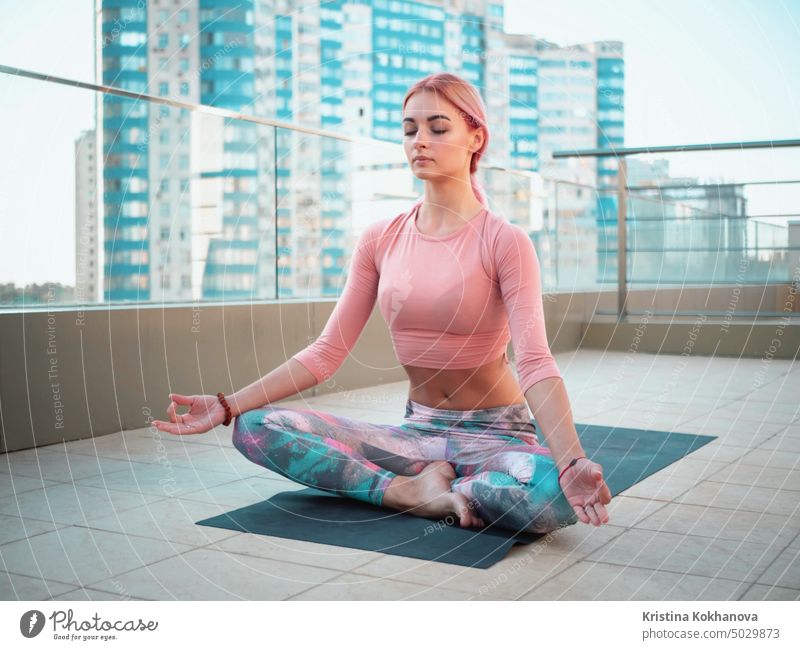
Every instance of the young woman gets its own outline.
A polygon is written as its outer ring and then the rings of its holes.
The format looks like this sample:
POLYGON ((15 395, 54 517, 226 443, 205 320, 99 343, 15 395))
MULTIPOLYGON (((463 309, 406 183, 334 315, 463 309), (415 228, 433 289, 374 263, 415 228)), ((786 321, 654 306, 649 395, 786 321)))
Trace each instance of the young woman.
POLYGON ((198 434, 236 418, 232 443, 250 460, 302 484, 428 518, 456 516, 463 527, 493 525, 532 532, 547 532, 580 521, 598 526, 609 521, 605 505, 612 499, 599 464, 586 458, 575 430, 564 382, 547 343, 543 313, 539 262, 526 231, 491 210, 474 174, 488 143, 486 112, 479 93, 468 81, 451 73, 435 73, 411 86, 403 102, 402 128, 405 152, 414 174, 424 181, 424 197, 404 213, 369 224, 357 243, 344 289, 319 339, 261 379, 230 396, 170 394, 169 422, 153 421, 159 429, 175 434, 198 434), (316 410, 280 407, 271 404, 328 379, 335 373, 358 338, 377 301, 390 330, 394 347, 411 383, 403 424, 398 426, 369 423, 316 410), (519 381, 509 367, 506 352, 508 341, 512 339, 519 381), (531 412, 548 445, 540 446, 531 412), (176 405, 189 406, 189 413, 177 414, 176 405))

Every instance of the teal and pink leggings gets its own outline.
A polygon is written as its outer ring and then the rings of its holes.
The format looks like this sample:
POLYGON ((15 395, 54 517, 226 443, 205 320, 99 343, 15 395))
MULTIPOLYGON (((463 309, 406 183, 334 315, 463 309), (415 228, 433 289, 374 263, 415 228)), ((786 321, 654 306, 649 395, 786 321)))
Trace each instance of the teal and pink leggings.
POLYGON ((464 495, 485 523, 519 531, 543 533, 576 523, 578 519, 558 484, 557 469, 550 451, 538 443, 535 426, 526 403, 464 411, 433 408, 408 399, 403 423, 399 425, 377 424, 335 415, 323 411, 271 406, 246 412, 235 418, 232 443, 247 459, 298 483, 381 506, 384 491, 396 475, 416 475, 430 462, 444 460, 453 465, 457 478, 451 482, 451 490, 464 495))

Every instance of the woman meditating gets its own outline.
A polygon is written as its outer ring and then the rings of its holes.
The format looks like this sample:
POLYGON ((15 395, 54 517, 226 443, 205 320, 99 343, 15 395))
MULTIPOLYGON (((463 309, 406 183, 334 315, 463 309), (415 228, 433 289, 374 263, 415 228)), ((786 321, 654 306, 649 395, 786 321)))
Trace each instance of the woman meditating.
POLYGON ((153 421, 159 429, 178 435, 201 433, 235 418, 232 443, 251 461, 302 484, 423 517, 442 518, 455 515, 463 528, 491 525, 541 534, 580 521, 598 526, 609 521, 605 505, 612 499, 599 464, 587 459, 575 430, 566 389, 546 339, 538 257, 526 232, 491 209, 474 175, 489 138, 485 108, 478 92, 468 81, 451 73, 435 73, 411 86, 403 102, 402 122, 404 149, 413 173, 424 182, 424 196, 401 214, 374 221, 363 231, 353 254, 345 287, 321 335, 314 342, 256 382, 231 395, 170 395, 169 422, 153 421), (335 373, 359 337, 376 303, 389 327, 395 351, 409 378, 410 389, 402 425, 376 424, 316 410, 283 407, 272 404, 327 380, 335 373), (512 340, 518 380, 509 366, 505 351, 512 340), (548 447, 539 444, 535 425, 539 426, 548 447), (184 415, 175 410, 180 404, 190 408, 184 415))

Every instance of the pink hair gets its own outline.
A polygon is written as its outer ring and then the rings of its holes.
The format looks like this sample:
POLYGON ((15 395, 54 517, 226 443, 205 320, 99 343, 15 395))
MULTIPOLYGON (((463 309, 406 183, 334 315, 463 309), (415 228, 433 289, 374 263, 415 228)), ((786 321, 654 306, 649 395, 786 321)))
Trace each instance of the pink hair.
POLYGON ((488 208, 486 194, 475 176, 479 160, 488 146, 489 136, 485 106, 477 89, 467 80, 457 75, 447 72, 438 72, 429 75, 414 83, 408 90, 402 104, 403 111, 411 96, 420 90, 429 90, 441 95, 453 105, 464 118, 469 129, 473 131, 481 127, 484 129, 484 141, 480 149, 474 152, 470 164, 470 181, 474 194, 481 204, 488 208))

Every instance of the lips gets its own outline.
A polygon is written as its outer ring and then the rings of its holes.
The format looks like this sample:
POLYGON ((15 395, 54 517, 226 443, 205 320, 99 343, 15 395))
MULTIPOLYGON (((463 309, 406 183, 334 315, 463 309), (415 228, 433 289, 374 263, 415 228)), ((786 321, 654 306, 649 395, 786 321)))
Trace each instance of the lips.
POLYGON ((421 156, 414 158, 414 162, 421 161, 430 161, 431 159, 427 157, 421 156))

